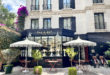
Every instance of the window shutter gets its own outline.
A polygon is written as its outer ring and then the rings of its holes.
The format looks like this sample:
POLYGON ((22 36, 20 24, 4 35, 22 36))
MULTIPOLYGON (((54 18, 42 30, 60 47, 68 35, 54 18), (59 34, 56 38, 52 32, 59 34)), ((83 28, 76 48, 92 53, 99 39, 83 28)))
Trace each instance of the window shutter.
POLYGON ((75 17, 71 17, 71 26, 73 31, 76 32, 76 18, 75 17))
POLYGON ((65 18, 59 18, 59 28, 62 29, 63 29, 63 19, 65 18))
POLYGON ((73 8, 74 10, 75 6, 75 0, 71 0, 71 8, 73 8))
POLYGON ((63 9, 63 0, 59 0, 59 9, 63 9))

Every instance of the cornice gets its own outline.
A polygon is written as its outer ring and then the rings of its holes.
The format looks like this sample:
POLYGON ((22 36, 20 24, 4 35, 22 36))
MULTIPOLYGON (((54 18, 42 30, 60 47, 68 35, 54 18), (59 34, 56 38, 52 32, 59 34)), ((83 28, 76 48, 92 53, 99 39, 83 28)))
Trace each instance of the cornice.
POLYGON ((48 10, 50 11, 32 11, 30 12, 30 16, 34 16, 35 14, 39 16, 44 15, 55 15, 68 14, 75 14, 86 13, 88 11, 92 10, 94 12, 103 12, 107 10, 105 9, 110 9, 110 5, 98 4, 94 4, 91 6, 87 6, 84 10, 70 9, 64 9, 56 11, 48 10))

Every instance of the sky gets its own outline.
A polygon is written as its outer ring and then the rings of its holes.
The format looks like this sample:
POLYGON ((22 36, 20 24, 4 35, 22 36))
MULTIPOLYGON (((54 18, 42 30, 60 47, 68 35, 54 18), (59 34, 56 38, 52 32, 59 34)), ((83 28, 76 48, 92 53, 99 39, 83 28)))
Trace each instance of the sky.
POLYGON ((9 8, 7 9, 11 12, 15 12, 13 13, 17 14, 17 11, 20 6, 20 5, 24 5, 25 7, 26 3, 25 1, 27 0, 2 0, 2 5, 3 3, 4 7, 9 8))

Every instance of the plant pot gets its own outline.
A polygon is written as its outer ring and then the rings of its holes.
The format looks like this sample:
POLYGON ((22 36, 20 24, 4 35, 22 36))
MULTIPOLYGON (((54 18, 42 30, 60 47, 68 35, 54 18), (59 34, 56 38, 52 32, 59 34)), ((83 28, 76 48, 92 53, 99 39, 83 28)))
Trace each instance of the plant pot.
POLYGON ((42 66, 35 66, 34 69, 34 74, 41 75, 42 73, 42 66))
POLYGON ((14 65, 4 65, 4 68, 5 74, 10 74, 12 72, 13 66, 14 65))

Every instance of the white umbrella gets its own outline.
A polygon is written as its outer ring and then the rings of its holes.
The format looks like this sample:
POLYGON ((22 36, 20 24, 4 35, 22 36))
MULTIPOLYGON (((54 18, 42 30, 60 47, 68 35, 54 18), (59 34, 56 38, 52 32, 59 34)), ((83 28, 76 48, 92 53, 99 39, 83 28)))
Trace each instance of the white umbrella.
MULTIPOLYGON (((17 42, 10 44, 10 47, 26 47, 26 49, 27 51, 29 47, 41 47, 42 45, 33 41, 31 41, 26 38, 25 40, 17 42)), ((27 69, 27 62, 26 64, 27 59, 27 55, 26 54, 25 61, 25 66, 27 69)), ((24 72, 28 72, 25 68, 24 72)))
POLYGON ((75 40, 74 40, 67 42, 62 45, 67 46, 96 46, 96 43, 91 41, 83 40, 79 38, 81 37, 79 37, 75 40))
POLYGON ((83 40, 79 38, 81 37, 79 37, 75 40, 74 40, 67 42, 62 45, 67 46, 77 46, 79 49, 79 67, 80 65, 80 47, 91 46, 96 46, 96 43, 91 41, 83 40))

